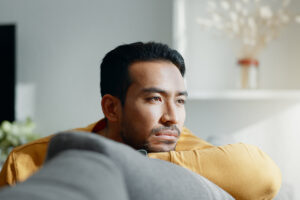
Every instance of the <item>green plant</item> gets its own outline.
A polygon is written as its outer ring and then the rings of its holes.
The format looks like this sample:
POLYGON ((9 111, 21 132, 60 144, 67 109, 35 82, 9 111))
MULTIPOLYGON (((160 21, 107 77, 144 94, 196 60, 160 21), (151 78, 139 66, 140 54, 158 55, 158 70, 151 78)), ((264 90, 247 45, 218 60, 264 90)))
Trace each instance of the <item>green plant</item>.
POLYGON ((6 158, 12 149, 18 146, 29 142, 39 138, 39 135, 35 133, 34 134, 35 124, 30 118, 28 118, 23 122, 14 121, 16 122, 3 121, 1 124, 0 129, 0 163, 5 161, 6 158))

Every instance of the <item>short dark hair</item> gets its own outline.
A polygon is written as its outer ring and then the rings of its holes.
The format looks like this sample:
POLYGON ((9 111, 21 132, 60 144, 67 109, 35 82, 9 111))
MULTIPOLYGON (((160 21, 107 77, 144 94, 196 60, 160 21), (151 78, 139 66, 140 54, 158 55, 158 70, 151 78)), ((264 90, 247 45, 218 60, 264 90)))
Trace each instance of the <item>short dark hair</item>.
POLYGON ((128 88, 132 82, 129 73, 129 68, 134 62, 143 61, 154 61, 158 60, 169 61, 173 63, 179 70, 183 77, 185 73, 185 65, 183 57, 175 50, 171 48, 164 44, 153 42, 144 43, 142 42, 137 42, 135 43, 121 45, 106 54, 102 61, 100 68, 100 75, 101 79, 100 84, 101 94, 102 98, 105 94, 110 94, 120 99, 123 106, 124 105, 128 88))

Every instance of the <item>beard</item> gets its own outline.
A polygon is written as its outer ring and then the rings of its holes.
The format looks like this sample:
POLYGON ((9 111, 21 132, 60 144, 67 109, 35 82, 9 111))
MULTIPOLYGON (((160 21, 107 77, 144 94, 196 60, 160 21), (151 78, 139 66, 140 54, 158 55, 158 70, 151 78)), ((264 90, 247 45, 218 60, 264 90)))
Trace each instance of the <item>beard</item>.
POLYGON ((170 149, 167 150, 155 148, 151 142, 148 139, 158 133, 162 131, 175 131, 177 134, 179 139, 180 133, 180 132, 179 128, 175 125, 166 126, 162 126, 155 128, 153 128, 150 132, 143 135, 127 124, 122 124, 122 128, 120 134, 121 137, 124 143, 132 147, 137 150, 143 149, 147 151, 148 153, 155 152, 166 152, 174 150, 177 142, 174 143, 174 142, 166 140, 167 141, 160 141, 160 143, 164 143, 166 146, 170 146, 170 145, 174 144, 174 147, 170 149), (139 137, 143 136, 142 137, 142 138, 139 137))

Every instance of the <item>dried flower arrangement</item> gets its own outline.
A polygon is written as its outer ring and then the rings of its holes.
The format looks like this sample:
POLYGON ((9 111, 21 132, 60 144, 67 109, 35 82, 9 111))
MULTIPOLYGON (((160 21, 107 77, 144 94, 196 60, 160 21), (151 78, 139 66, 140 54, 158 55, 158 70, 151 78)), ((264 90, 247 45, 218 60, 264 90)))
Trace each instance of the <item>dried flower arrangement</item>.
POLYGON ((255 59, 261 49, 267 45, 271 41, 277 38, 282 28, 292 22, 300 23, 300 15, 294 15, 289 12, 288 8, 292 0, 277 0, 272 1, 254 0, 207 0, 207 6, 208 18, 199 17, 197 20, 198 24, 207 29, 215 29, 223 32, 231 38, 236 38, 240 40, 242 46, 239 57, 242 58, 255 59), (272 3, 272 5, 268 5, 267 2, 272 3))

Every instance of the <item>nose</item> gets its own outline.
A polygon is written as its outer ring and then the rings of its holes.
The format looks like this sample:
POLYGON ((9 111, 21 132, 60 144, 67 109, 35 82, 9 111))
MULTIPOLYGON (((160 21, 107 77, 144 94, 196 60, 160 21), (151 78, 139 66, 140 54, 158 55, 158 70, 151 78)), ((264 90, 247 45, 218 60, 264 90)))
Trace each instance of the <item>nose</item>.
POLYGON ((170 125, 177 124, 178 122, 178 116, 179 118, 176 105, 173 103, 166 103, 164 109, 164 111, 161 118, 162 123, 166 125, 170 125))

